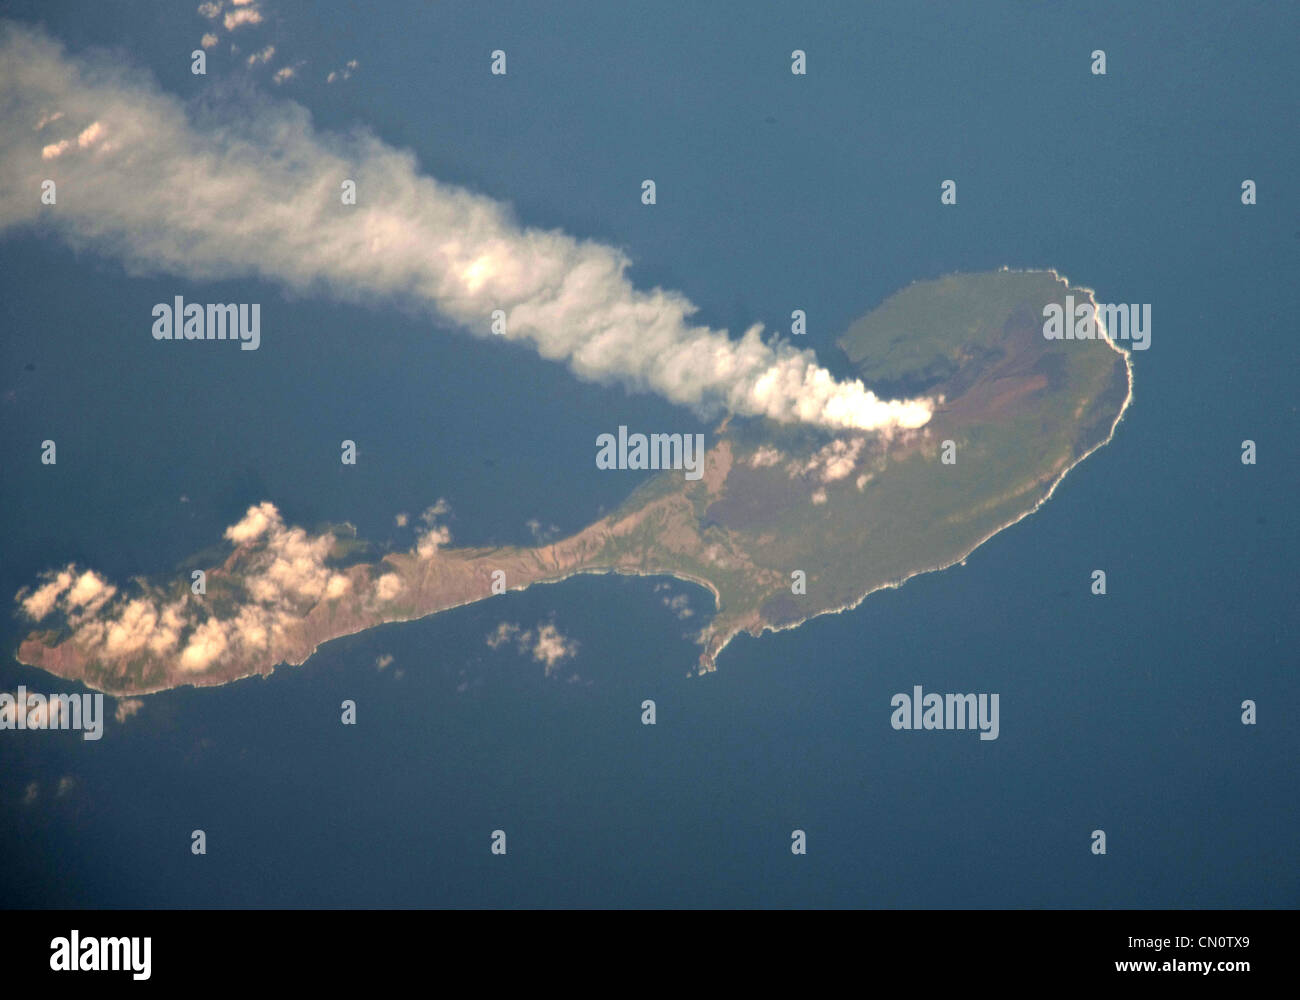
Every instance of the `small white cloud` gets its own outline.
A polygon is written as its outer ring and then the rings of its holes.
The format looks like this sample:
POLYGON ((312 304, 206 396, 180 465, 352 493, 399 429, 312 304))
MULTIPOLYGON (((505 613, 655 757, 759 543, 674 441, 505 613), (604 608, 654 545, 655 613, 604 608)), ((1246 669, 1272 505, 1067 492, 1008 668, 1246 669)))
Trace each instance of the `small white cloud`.
POLYGON ((105 652, 113 658, 123 658, 141 651, 155 631, 158 621, 158 611, 151 601, 138 599, 128 602, 117 620, 108 625, 104 645, 105 652))
POLYGON ((73 573, 66 570, 56 574, 46 583, 21 602, 24 613, 34 621, 39 621, 47 616, 54 608, 58 597, 72 585, 73 573))
POLYGON ((531 519, 524 523, 531 534, 536 545, 543 545, 548 544, 556 538, 560 532, 559 526, 553 524, 544 527, 538 519, 531 519))
POLYGON ((487 636, 486 643, 490 648, 495 649, 512 640, 520 631, 520 627, 515 624, 503 622, 497 626, 495 631, 487 636))
POLYGON ((394 573, 388 573, 378 579, 375 586, 375 592, 378 599, 385 602, 393 600, 402 592, 404 585, 400 577, 394 573))
POLYGON ((451 537, 449 529, 445 526, 436 526, 429 529, 419 537, 416 548, 416 552, 421 559, 431 559, 436 555, 439 548, 450 543, 451 537))
POLYGON ((531 651, 534 660, 545 665, 546 676, 551 676, 560 662, 576 655, 579 647, 578 643, 562 635, 554 625, 549 623, 538 627, 536 640, 531 651))
POLYGON ((278 510, 269 502, 264 502, 250 508, 241 520, 226 530, 225 537, 237 545, 246 544, 263 536, 279 519, 278 510))
POLYGON ((420 519, 425 523, 431 525, 439 518, 447 515, 451 512, 450 504, 444 498, 440 498, 435 504, 429 507, 420 515, 420 519))
POLYGON ((677 615, 678 618, 683 620, 692 616, 694 612, 689 605, 689 598, 684 594, 678 594, 674 596, 662 598, 662 603, 677 615))
POLYGON ((439 548, 452 542, 449 528, 436 522, 450 512, 450 507, 446 500, 440 498, 435 505, 428 508, 421 514, 420 519, 428 529, 417 537, 416 552, 420 559, 431 559, 436 555, 439 548))
MULTIPOLYGON (((84 149, 91 147, 103 137, 105 131, 101 122, 95 121, 80 132, 76 140, 76 144, 79 148, 84 149)), ((73 147, 73 140, 65 139, 56 143, 48 144, 42 147, 42 159, 47 160, 55 159, 73 147)))
POLYGON ((115 719, 119 724, 124 722, 129 718, 137 714, 144 704, 143 700, 138 698, 124 698, 117 701, 115 712, 115 719))
POLYGON ((77 143, 79 147, 84 149, 90 147, 102 137, 104 133, 104 126, 97 120, 81 132, 78 136, 77 143))
POLYGON ((352 74, 359 66, 359 62, 353 58, 347 62, 342 70, 330 71, 326 79, 326 83, 332 83, 338 80, 349 80, 352 74))
POLYGON ((217 45, 219 40, 217 35, 210 33, 206 33, 202 35, 200 43, 202 48, 209 49, 217 45))
POLYGON ((72 608, 89 607, 99 601, 107 590, 109 597, 116 588, 110 586, 100 577, 92 571, 86 571, 78 578, 67 596, 67 602, 72 608))
POLYGON ((825 485, 847 477, 854 470, 866 439, 859 437, 850 441, 835 439, 823 447, 805 463, 792 462, 788 468, 792 478, 797 475, 811 475, 825 485))
POLYGON ((329 579, 324 595, 327 600, 335 600, 340 598, 346 594, 351 588, 351 579, 344 575, 339 573, 334 573, 329 579))
POLYGON ((227 31, 233 31, 245 25, 254 25, 262 22, 262 15, 255 6, 250 4, 240 6, 224 15, 223 24, 227 31))
POLYGON ((194 672, 204 670, 217 660, 226 651, 228 644, 224 623, 217 619, 210 619, 196 628, 180 658, 179 664, 183 670, 194 672))
MULTIPOLYGON (((120 669, 145 652, 175 660, 185 671, 202 672, 235 657, 272 656, 286 648, 290 632, 320 601, 340 598, 353 588, 354 574, 336 571, 325 565, 337 540, 331 532, 311 536, 302 528, 286 526, 277 509, 268 502, 249 507, 244 516, 225 531, 225 537, 234 544, 242 595, 222 617, 214 617, 205 602, 193 600, 188 592, 138 581, 139 595, 112 600, 118 589, 92 571, 82 571, 73 565, 45 575, 37 588, 20 590, 15 597, 23 614, 37 622, 56 611, 64 612, 73 635, 67 640, 89 659, 120 669)), ((377 584, 378 593, 392 597, 403 588, 400 579, 391 573, 377 584)), ((220 568, 209 571, 209 581, 225 572, 220 568)))
POLYGON ((512 641, 521 655, 529 655, 534 661, 544 665, 546 677, 552 676, 560 663, 576 655, 579 648, 578 642, 564 636, 553 623, 539 623, 536 629, 523 630, 518 624, 502 622, 486 638, 487 646, 496 649, 512 641))

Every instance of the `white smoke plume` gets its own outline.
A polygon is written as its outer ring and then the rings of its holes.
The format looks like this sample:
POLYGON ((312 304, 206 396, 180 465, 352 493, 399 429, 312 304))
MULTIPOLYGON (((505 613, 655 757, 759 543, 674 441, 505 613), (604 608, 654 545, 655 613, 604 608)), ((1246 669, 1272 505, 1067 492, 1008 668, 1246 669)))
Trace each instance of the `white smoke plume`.
POLYGON ((415 157, 365 134, 335 135, 315 132, 306 108, 250 88, 209 86, 209 98, 190 106, 159 89, 152 79, 101 54, 71 55, 44 33, 3 21, 0 30, 0 230, 38 222, 52 227, 73 245, 116 256, 134 273, 165 272, 193 280, 254 276, 304 291, 355 301, 402 300, 473 332, 488 335, 494 309, 506 313, 506 338, 531 343, 543 357, 563 361, 581 378, 652 391, 702 413, 728 412, 839 429, 881 430, 922 426, 932 414, 929 399, 880 400, 858 380, 837 381, 809 350, 764 342, 759 325, 737 338, 689 321, 697 308, 678 292, 636 289, 624 274, 631 261, 616 248, 520 224, 506 205, 420 174, 415 157), (57 204, 40 204, 41 182, 48 177, 57 183, 57 204), (343 180, 356 181, 356 205, 340 203, 343 180))

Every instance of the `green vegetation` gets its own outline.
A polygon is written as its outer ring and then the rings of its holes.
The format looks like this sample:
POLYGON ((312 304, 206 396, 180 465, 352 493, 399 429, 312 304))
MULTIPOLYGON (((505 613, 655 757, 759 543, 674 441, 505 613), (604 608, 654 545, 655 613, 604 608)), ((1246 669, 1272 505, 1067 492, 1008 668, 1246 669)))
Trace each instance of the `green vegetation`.
MULTIPOLYGON (((387 622, 412 619, 491 596, 491 577, 502 574, 512 590, 589 571, 673 575, 707 586, 717 595, 718 611, 701 631, 701 669, 711 669, 718 652, 741 630, 756 634, 854 605, 874 590, 961 561, 979 544, 1036 508, 1071 467, 1109 438, 1131 396, 1127 356, 1104 341, 1046 341, 1041 332, 1044 305, 1090 294, 1047 272, 1000 271, 913 284, 853 324, 840 343, 864 381, 876 388, 903 387, 934 399, 933 417, 923 428, 883 436, 734 420, 715 436, 702 479, 689 482, 680 471, 662 473, 639 488, 616 512, 569 538, 536 548, 442 549, 428 559, 397 552, 378 560, 348 526, 336 529, 330 560, 350 574, 345 594, 292 609, 272 648, 229 653, 198 672, 181 671, 174 654, 105 662, 101 648, 81 648, 69 633, 35 632, 21 646, 19 659, 106 690, 131 694, 184 684, 217 684, 305 660, 323 642, 387 622), (380 576, 401 582, 387 597, 376 597, 380 576), (792 592, 792 572, 806 575, 806 593, 792 592), (945 442, 950 442, 956 461, 944 462, 945 442)), ((208 573, 208 592, 197 615, 230 623, 251 600, 242 555, 208 573)))

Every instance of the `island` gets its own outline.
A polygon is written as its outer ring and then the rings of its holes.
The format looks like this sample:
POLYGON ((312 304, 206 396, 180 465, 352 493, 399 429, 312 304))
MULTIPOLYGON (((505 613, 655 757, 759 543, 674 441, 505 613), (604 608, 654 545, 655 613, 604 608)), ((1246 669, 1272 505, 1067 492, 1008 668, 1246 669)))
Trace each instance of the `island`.
POLYGON ((711 592, 717 609, 699 633, 698 671, 714 670, 721 650, 737 635, 792 628, 814 617, 855 607, 873 592, 960 562, 985 541, 1038 509, 1072 468, 1111 439, 1133 397, 1131 354, 1110 340, 1058 340, 1043 336, 1044 309, 1070 295, 1095 304, 1090 289, 1075 287, 1054 271, 1005 270, 953 275, 907 286, 853 324, 839 343, 857 375, 881 396, 933 399, 933 417, 921 428, 870 434, 729 417, 710 435, 702 477, 666 470, 643 483, 619 508, 568 538, 535 547, 455 548, 433 513, 413 550, 371 558, 348 525, 312 532, 286 525, 271 502, 258 503, 226 531, 227 556, 203 570, 200 594, 191 576, 116 585, 77 565, 54 570, 16 595, 17 613, 34 628, 15 654, 21 662, 114 695, 141 695, 184 685, 216 685, 305 662, 322 643, 387 623, 411 620, 508 592, 589 572, 668 576, 698 584, 711 592))

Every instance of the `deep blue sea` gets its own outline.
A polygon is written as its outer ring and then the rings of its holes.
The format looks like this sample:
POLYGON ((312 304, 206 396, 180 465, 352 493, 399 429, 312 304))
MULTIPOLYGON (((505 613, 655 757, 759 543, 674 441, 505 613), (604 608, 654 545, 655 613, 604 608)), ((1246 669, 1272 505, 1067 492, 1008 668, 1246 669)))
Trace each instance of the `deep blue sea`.
MULTIPOLYGON (((788 632, 734 641, 711 676, 688 677, 698 651, 688 633, 711 606, 705 591, 673 581, 696 614, 679 620, 652 579, 583 577, 335 641, 303 665, 224 687, 161 693, 95 743, 71 733, 0 733, 0 895, 7 906, 1283 907, 1299 904, 1297 612, 1297 272, 1300 256, 1295 6, 1192 4, 694 4, 414 4, 405 9, 269 3, 292 51, 325 66, 360 60, 349 86, 286 89, 327 130, 360 126, 416 154, 424 171, 513 204, 521 221, 624 247, 638 285, 683 291, 713 326, 786 325, 792 308, 808 310, 810 342, 837 368, 834 341, 854 319, 912 280, 1001 267, 1054 267, 1105 301, 1152 303, 1152 347, 1135 355, 1136 396, 1112 443, 1072 471, 1046 506, 954 566, 788 632), (892 730, 889 698, 918 684, 928 691, 1000 692, 1001 738, 892 730), (581 646, 552 678, 534 660, 484 642, 499 623, 552 623, 581 646), (485 72, 493 48, 511 53, 508 78, 485 72), (658 205, 639 204, 641 178, 657 179, 658 205), (940 206, 939 183, 957 179, 958 205, 940 206), (808 52, 808 76, 788 73, 793 48, 808 52), (1092 49, 1107 50, 1107 76, 1088 72, 1092 49), (341 700, 357 701, 358 725, 339 724, 341 700), (1108 571, 1108 595, 1089 594, 1094 568, 1108 571), (1244 178, 1258 182, 1258 206, 1240 204, 1244 178), (791 830, 807 831, 808 855, 791 855, 791 830), (657 701, 657 726, 640 725, 644 698, 657 701), (508 854, 489 853, 492 830, 507 831, 508 854), (1242 700, 1258 703, 1258 725, 1241 725, 1242 700), (189 832, 202 828, 209 853, 192 856, 189 832), (1257 442, 1258 464, 1241 464, 1242 439, 1257 442), (1107 831, 1107 855, 1089 851, 1096 828, 1107 831)), ((444 329, 400 310, 286 296, 276 284, 127 276, 119 264, 30 231, 0 237, 0 598, 0 690, 67 688, 9 656, 23 635, 11 596, 45 570, 75 560, 116 580, 169 572, 263 499, 306 528, 345 520, 376 544, 411 545, 393 517, 447 499, 456 544, 524 543, 530 519, 570 533, 621 502, 641 476, 595 469, 594 436, 619 424, 706 432, 710 425, 656 397, 584 383, 524 348, 444 329), (260 351, 165 349, 148 335, 150 305, 175 296, 263 304, 260 351), (339 464, 341 439, 358 441, 358 466, 339 464), (38 463, 44 438, 58 440, 58 466, 38 463)), ((71 47, 117 45, 183 97, 203 86, 187 70, 199 19, 110 4, 59 12, 39 3, 8 3, 4 16, 43 24, 71 47)))

